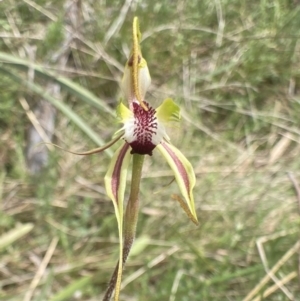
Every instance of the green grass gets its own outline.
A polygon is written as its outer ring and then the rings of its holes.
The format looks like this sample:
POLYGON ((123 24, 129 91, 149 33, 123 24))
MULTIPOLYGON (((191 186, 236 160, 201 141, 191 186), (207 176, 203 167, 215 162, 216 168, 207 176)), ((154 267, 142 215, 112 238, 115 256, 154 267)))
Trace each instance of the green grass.
MULTIPOLYGON (((0 110, 0 300, 11 301, 23 300, 51 243, 57 241, 46 268, 31 297, 33 301, 100 300, 118 257, 118 233, 113 206, 105 194, 103 180, 109 161, 109 153, 82 158, 57 150, 51 152, 48 167, 37 177, 30 176, 26 169, 26 131, 31 124, 18 99, 24 96, 32 109, 45 93, 48 80, 55 78, 61 86, 63 102, 58 104, 55 133, 55 143, 72 150, 88 150, 108 140, 119 126, 111 115, 121 96, 119 84, 131 41, 131 23, 134 15, 139 16, 143 35, 143 54, 148 63, 153 83, 146 97, 156 107, 164 98, 172 97, 181 105, 183 116, 180 127, 168 129, 172 140, 192 162, 197 176, 195 199, 200 225, 195 227, 170 195, 179 192, 171 172, 158 153, 146 158, 141 189, 141 207, 134 253, 129 259, 123 277, 124 287, 121 300, 157 301, 188 301, 243 300, 266 275, 264 264, 256 246, 257 240, 267 237, 264 246, 268 268, 272 268, 299 239, 299 214, 296 194, 288 172, 300 181, 299 137, 300 85, 299 43, 300 7, 297 1, 207 1, 161 1, 154 4, 149 1, 139 1, 130 8, 121 26, 104 45, 109 29, 120 13, 124 1, 82 1, 82 17, 81 35, 72 49, 65 78, 57 78, 56 73, 61 75, 59 66, 46 67, 50 57, 60 46, 64 1, 36 1, 42 10, 26 1, 0 1, 0 80, 1 95, 0 110), (36 47, 34 86, 27 78, 28 56, 24 49, 29 45, 36 47), (25 232, 14 232, 15 236, 7 238, 17 227, 25 227, 25 232), (4 53, 12 56, 9 61, 4 53), (8 71, 16 76, 7 76, 8 71)), ((292 255, 275 274, 279 280, 296 271, 299 259, 295 249, 292 255)), ((300 293, 298 275, 285 283, 286 290, 298 301, 300 293)), ((274 301, 289 300, 286 294, 278 288, 264 300, 274 301)), ((261 296, 275 283, 270 279, 254 297, 261 296)))

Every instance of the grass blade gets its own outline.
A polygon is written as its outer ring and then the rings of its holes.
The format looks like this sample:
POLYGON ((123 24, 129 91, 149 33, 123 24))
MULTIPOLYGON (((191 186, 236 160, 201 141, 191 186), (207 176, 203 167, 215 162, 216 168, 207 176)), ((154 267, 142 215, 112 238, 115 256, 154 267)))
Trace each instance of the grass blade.
POLYGON ((13 243, 17 240, 21 238, 31 231, 34 227, 35 226, 31 223, 26 223, 28 224, 24 224, 18 225, 13 229, 0 236, 0 250, 4 249, 5 248, 13 243))
POLYGON ((2 52, 0 52, 0 60, 3 63, 8 64, 13 67, 20 68, 23 70, 33 69, 37 74, 47 78, 53 80, 59 84, 70 93, 78 98, 112 116, 114 116, 114 112, 104 101, 100 99, 91 92, 85 88, 74 82, 64 77, 59 75, 52 71, 50 71, 43 67, 37 64, 35 64, 27 60, 2 52))
MULTIPOLYGON (((53 97, 47 93, 45 91, 40 85, 31 82, 23 78, 15 73, 0 66, 0 72, 8 76, 16 82, 21 85, 26 87, 36 94, 38 94, 52 104, 73 122, 92 140, 99 146, 105 145, 105 142, 86 124, 84 120, 75 113, 71 108, 61 101, 53 97)), ((104 151, 111 157, 112 153, 108 148, 104 151)))
POLYGON ((74 281, 66 287, 53 296, 50 300, 51 301, 59 301, 70 300, 73 296, 76 291, 79 291, 84 290, 85 287, 91 283, 92 278, 91 276, 87 276, 75 281, 74 281))

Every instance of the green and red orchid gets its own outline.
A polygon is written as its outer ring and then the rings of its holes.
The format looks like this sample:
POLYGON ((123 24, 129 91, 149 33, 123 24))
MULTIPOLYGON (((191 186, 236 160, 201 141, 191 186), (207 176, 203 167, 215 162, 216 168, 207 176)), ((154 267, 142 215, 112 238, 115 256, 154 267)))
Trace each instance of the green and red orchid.
POLYGON ((119 141, 123 142, 113 155, 105 177, 105 184, 107 195, 113 202, 118 225, 120 246, 119 260, 103 299, 105 301, 110 300, 113 291, 115 291, 114 301, 118 301, 120 292, 122 272, 135 236, 138 213, 139 189, 143 164, 145 155, 151 156, 156 149, 166 160, 172 170, 184 200, 177 195, 171 196, 178 201, 191 220, 196 224, 198 223, 196 213, 193 194, 193 189, 195 185, 195 175, 191 164, 179 150, 171 144, 166 131, 166 125, 173 121, 180 121, 180 108, 172 99, 165 99, 158 108, 154 109, 145 99, 146 92, 150 85, 151 79, 146 60, 144 59, 140 48, 141 34, 139 30, 138 18, 136 16, 133 21, 133 47, 125 68, 121 86, 124 96, 128 103, 128 108, 121 102, 117 108, 117 118, 124 126, 115 134, 115 138, 103 147, 83 153, 75 153, 82 155, 87 155, 101 152, 119 141), (126 207, 125 218, 123 211, 124 194, 125 194, 127 174, 131 158, 133 158, 130 196, 126 207))
POLYGON ((173 100, 167 98, 156 110, 144 99, 151 82, 151 79, 146 60, 143 58, 140 46, 141 35, 139 28, 138 20, 135 16, 133 23, 133 45, 131 53, 125 67, 124 75, 122 80, 121 87, 125 97, 128 102, 128 108, 121 102, 117 109, 117 115, 119 120, 123 123, 123 127, 116 133, 119 140, 123 139, 122 144, 115 153, 111 161, 109 168, 105 177, 105 183, 107 194, 113 202, 118 223, 120 240, 120 258, 109 287, 103 300, 109 300, 111 296, 113 289, 115 289, 115 300, 118 301, 123 265, 126 260, 134 238, 137 220, 138 200, 139 186, 144 155, 151 155, 156 148, 166 160, 171 168, 173 172, 181 193, 185 201, 178 196, 173 197, 179 201, 183 209, 194 223, 198 224, 193 195, 193 190, 195 183, 195 175, 191 164, 177 148, 171 144, 165 129, 166 124, 172 121, 179 121, 180 117, 180 110, 173 100), (123 202, 126 185, 127 171, 132 156, 133 160, 131 191, 127 207, 124 223, 124 232, 123 229, 123 202))
POLYGON ((127 154, 152 155, 153 150, 157 149, 167 161, 173 171, 177 182, 188 207, 189 215, 193 217, 195 222, 197 221, 192 191, 195 184, 195 175, 192 167, 190 163, 179 150, 172 145, 164 127, 170 122, 180 120, 180 108, 172 99, 168 98, 156 109, 152 108, 144 99, 151 82, 151 79, 146 60, 142 56, 139 44, 141 37, 137 17, 135 17, 133 23, 133 48, 130 56, 126 64, 121 86, 124 95, 128 102, 129 109, 121 102, 117 108, 117 115, 119 120, 123 123, 123 127, 116 133, 117 137, 124 140, 123 144, 116 152, 111 162, 110 167, 105 177, 105 182, 107 193, 114 202, 117 198, 117 196, 124 195, 126 177, 120 174, 127 169, 131 157, 127 154), (117 181, 115 178, 117 174, 121 178, 117 181))

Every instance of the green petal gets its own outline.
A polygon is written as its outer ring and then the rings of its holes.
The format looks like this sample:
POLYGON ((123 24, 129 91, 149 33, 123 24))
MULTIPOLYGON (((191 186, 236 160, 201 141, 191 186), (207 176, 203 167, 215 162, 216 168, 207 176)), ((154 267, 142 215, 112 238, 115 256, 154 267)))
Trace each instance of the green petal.
POLYGON ((163 102, 156 110, 156 115, 159 120, 165 123, 172 121, 179 121, 180 119, 180 107, 170 98, 168 98, 163 101, 163 102))
POLYGON ((117 219, 119 234, 119 260, 118 273, 116 287, 116 291, 120 292, 119 290, 121 283, 121 279, 123 267, 123 207, 124 195, 126 186, 126 182, 128 167, 131 158, 130 151, 130 146, 125 141, 123 144, 114 154, 105 177, 105 185, 107 194, 113 202, 115 210, 115 214, 117 219))
POLYGON ((193 168, 191 164, 181 152, 177 148, 170 144, 163 141, 162 143, 156 146, 156 147, 161 153, 167 161, 174 173, 174 175, 180 190, 185 200, 186 204, 182 201, 181 203, 179 197, 173 197, 180 202, 183 208, 194 223, 198 223, 195 207, 193 193, 192 191, 195 185, 196 180, 193 168))
POLYGON ((133 116, 133 113, 121 102, 120 102, 116 109, 117 117, 120 121, 124 123, 127 120, 133 116))

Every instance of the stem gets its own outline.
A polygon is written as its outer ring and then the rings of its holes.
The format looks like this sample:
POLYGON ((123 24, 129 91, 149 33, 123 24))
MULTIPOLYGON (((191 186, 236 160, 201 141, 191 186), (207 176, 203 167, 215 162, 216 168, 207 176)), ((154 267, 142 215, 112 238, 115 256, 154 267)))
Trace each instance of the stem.
MULTIPOLYGON (((136 232, 136 228, 138 219, 139 207, 139 201, 138 197, 140 188, 140 184, 144 159, 144 155, 133 154, 133 161, 132 172, 131 187, 130 194, 126 209, 124 221, 124 241, 123 250, 122 267, 124 268, 127 259, 135 238, 136 232)), ((116 286, 117 279, 119 267, 119 260, 113 273, 103 300, 104 301, 109 301, 116 286)), ((115 301, 119 300, 120 287, 117 286, 115 294, 115 301)))
POLYGON ((140 188, 140 184, 144 159, 143 155, 134 154, 133 157, 132 178, 131 183, 131 189, 129 199, 127 204, 124 222, 124 232, 125 236, 124 247, 124 254, 129 253, 136 233, 136 228, 138 219, 139 207, 139 199, 138 197, 140 188), (130 246, 129 249, 126 249, 126 241, 130 246), (131 245, 129 243, 131 239, 131 245))

